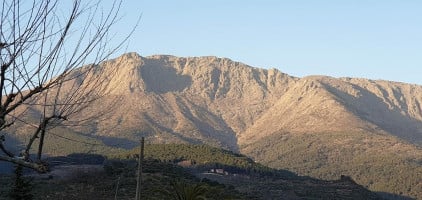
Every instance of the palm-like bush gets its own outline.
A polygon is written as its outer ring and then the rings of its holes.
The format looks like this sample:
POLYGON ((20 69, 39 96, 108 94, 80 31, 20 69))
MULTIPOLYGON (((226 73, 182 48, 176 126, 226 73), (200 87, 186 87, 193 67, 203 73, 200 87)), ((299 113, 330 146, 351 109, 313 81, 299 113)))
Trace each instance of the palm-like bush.
POLYGON ((207 194, 208 190, 208 189, 207 185, 203 184, 203 183, 189 184, 181 180, 176 180, 172 182, 172 190, 170 191, 166 191, 167 195, 173 199, 176 200, 205 200, 207 199, 205 195, 207 194))

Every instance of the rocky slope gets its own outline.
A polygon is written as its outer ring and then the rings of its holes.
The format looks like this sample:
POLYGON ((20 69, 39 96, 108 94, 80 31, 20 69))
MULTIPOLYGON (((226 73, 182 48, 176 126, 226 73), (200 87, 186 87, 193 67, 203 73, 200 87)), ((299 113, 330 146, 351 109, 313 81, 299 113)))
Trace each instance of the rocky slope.
POLYGON ((377 191, 392 192, 422 198, 422 151, 420 147, 422 143, 422 86, 386 81, 349 78, 335 78, 323 76, 313 76, 301 78, 292 77, 275 69, 268 70, 256 68, 224 58, 212 57, 190 57, 186 58, 164 55, 142 57, 135 53, 129 53, 103 63, 101 67, 105 76, 109 73, 115 73, 107 86, 108 95, 81 116, 103 111, 110 102, 114 105, 107 113, 107 117, 91 121, 89 126, 74 129, 86 135, 98 137, 113 145, 124 146, 125 142, 135 141, 144 135, 149 142, 158 143, 185 142, 192 143, 205 143, 244 153, 273 167, 288 168, 304 175, 310 175, 329 179, 343 174, 352 176, 357 182, 377 191), (392 166, 387 171, 384 166, 392 166), (399 170, 411 170, 406 172, 399 170))

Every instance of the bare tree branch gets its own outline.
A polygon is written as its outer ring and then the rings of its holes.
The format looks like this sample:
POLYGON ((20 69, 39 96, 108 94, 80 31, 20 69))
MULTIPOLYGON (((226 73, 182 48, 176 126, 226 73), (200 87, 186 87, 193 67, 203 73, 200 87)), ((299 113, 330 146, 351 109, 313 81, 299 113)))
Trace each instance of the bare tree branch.
POLYGON ((23 166, 29 168, 33 169, 40 173, 44 173, 49 171, 49 169, 47 163, 41 162, 33 162, 25 161, 23 158, 19 157, 13 157, 0 155, 0 160, 6 161, 9 162, 23 166))
POLYGON ((88 116, 80 117, 78 114, 106 95, 109 81, 114 74, 113 70, 105 72, 99 64, 121 48, 135 29, 136 25, 120 43, 109 48, 110 32, 119 19, 121 0, 114 1, 109 10, 103 10, 99 1, 94 3, 89 2, 84 4, 83 0, 74 0, 71 5, 67 5, 66 9, 61 9, 61 3, 67 4, 70 2, 55 0, 33 1, 6 0, 1 3, 0 16, 0 148, 0 160, 10 162, 34 169, 40 172, 45 172, 47 167, 42 161, 43 148, 48 128, 63 124, 79 125, 84 121, 88 121, 99 118, 103 113, 92 113, 88 116), (9 133, 3 132, 7 129, 16 128, 16 121, 26 124, 30 124, 33 129, 28 132, 28 139, 25 148, 17 158, 7 147, 4 135, 9 133), (39 111, 38 122, 29 121, 29 113, 32 109, 39 111), (30 157, 31 151, 37 154, 34 162, 30 157), (38 140, 38 148, 33 150, 33 143, 38 140), (78 120, 72 121, 75 116, 78 120))

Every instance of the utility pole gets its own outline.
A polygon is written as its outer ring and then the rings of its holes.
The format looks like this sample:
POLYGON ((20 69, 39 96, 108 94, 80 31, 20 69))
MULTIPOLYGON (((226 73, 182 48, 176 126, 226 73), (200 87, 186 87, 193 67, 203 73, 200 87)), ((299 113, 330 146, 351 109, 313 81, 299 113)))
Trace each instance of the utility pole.
POLYGON ((144 157, 144 137, 142 137, 140 142, 141 142, 140 154, 138 160, 138 167, 137 182, 136 195, 135 200, 141 200, 141 190, 142 172, 142 165, 144 157))

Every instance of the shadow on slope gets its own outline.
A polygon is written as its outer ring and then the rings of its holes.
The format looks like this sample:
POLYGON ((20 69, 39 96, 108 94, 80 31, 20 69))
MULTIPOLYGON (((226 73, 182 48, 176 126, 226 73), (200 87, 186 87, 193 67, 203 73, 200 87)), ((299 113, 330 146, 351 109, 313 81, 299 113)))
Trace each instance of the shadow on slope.
POLYGON ((193 123, 198 130, 201 137, 207 140, 215 140, 219 143, 218 145, 224 148, 230 149, 230 150, 235 152, 239 152, 238 143, 237 138, 235 133, 229 125, 220 117, 209 111, 209 110, 197 105, 193 102, 186 98, 185 99, 179 98, 178 105, 181 110, 186 118, 193 123), (189 107, 191 109, 183 109, 189 107))
POLYGON ((132 139, 114 137, 108 136, 95 136, 95 138, 100 140, 106 145, 112 147, 126 149, 131 149, 135 147, 139 146, 139 141, 131 140, 132 139))
MULTIPOLYGON (((396 106, 391 108, 384 100, 371 92, 355 84, 350 83, 353 87, 355 89, 359 91, 359 96, 354 96, 331 85, 322 83, 328 91, 337 96, 348 109, 359 117, 376 125, 383 130, 388 132, 397 137, 413 144, 422 145, 422 133, 421 129, 422 125, 422 121, 417 120, 401 112, 404 112, 396 106)), ((383 94, 387 96, 386 91, 379 87, 383 94)))
POLYGON ((52 166, 52 167, 60 165, 102 165, 105 160, 105 156, 97 154, 81 153, 73 153, 66 156, 60 156, 50 157, 45 160, 52 166))
MULTIPOLYGON (((177 140, 191 144, 207 144, 213 146, 220 147, 225 149, 229 149, 235 152, 238 152, 237 139, 232 131, 227 133, 217 130, 211 125, 203 122, 199 119, 193 116, 192 113, 187 112, 183 114, 185 114, 187 118, 195 123, 195 128, 199 131, 189 132, 179 132, 167 127, 163 126, 146 114, 144 114, 144 118, 153 129, 156 132, 152 134, 154 136, 166 134, 172 137, 178 139, 171 141, 177 143, 177 140)), ((211 115, 213 118, 218 118, 211 113, 206 113, 211 115)), ((225 127, 229 125, 224 124, 225 127)))
POLYGON ((146 91, 161 94, 169 92, 180 92, 189 87, 192 83, 192 79, 190 76, 178 74, 175 69, 170 67, 166 67, 165 63, 161 63, 158 61, 149 61, 144 64, 140 70, 141 76, 145 83, 146 91))

